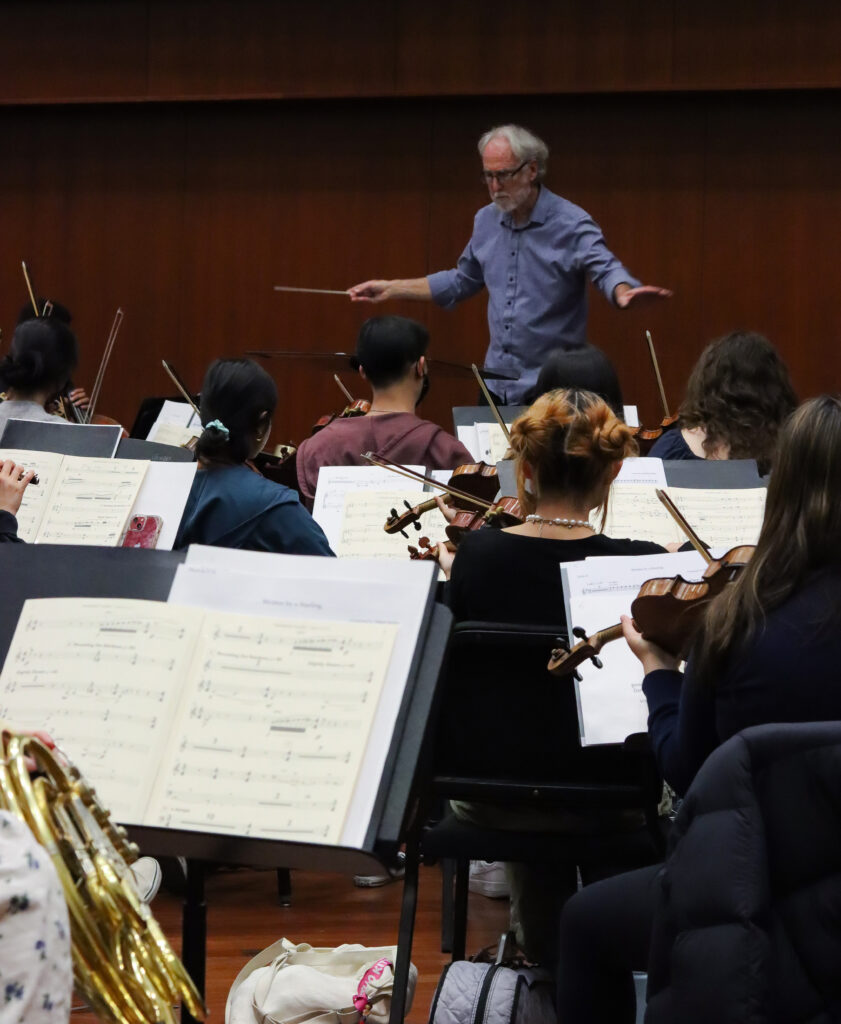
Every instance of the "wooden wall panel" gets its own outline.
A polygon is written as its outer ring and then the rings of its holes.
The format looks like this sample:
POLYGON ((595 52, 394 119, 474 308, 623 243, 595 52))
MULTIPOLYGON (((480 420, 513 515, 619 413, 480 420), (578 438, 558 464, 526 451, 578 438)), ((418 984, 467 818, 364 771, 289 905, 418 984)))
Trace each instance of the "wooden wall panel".
POLYGON ((780 0, 709 0, 702 4, 676 3, 674 9, 674 71, 672 87, 676 89, 771 89, 813 87, 837 87, 841 82, 841 6, 821 0, 809 0, 796 4, 780 0))
POLYGON ((118 0, 111 2, 96 0, 28 0, 24 2, 0 4, 0 103, 49 101, 61 103, 80 100, 108 100, 144 97, 147 90, 146 66, 148 2, 144 0, 118 0))
POLYGON ((410 95, 543 93, 547 92, 664 89, 670 85, 672 53, 672 0, 657 0, 637 5, 595 4, 588 0, 541 5, 528 11, 505 0, 465 0, 456 4, 443 0, 433 0, 422 5, 401 4, 396 93, 410 95))
POLYGON ((805 0, 797 5, 780 0, 717 0, 695 6, 679 0, 647 0, 637 3, 578 0, 522 8, 505 0, 433 0, 421 5, 407 2, 316 0, 303 4, 259 0, 8 0, 0 5, 0 104, 226 99, 526 95, 568 93, 841 87, 841 7, 823 0, 805 0))
POLYGON ((152 113, 138 108, 86 108, 78 111, 38 110, 4 111, 0 117, 0 131, 9 148, 0 166, 0 221, 3 225, 4 257, 0 271, 0 293, 3 297, 2 323, 7 339, 26 297, 19 260, 27 259, 39 292, 64 303, 71 309, 83 352, 77 380, 91 387, 116 307, 122 305, 126 319, 102 394, 100 410, 131 420, 142 395, 170 390, 161 378, 159 357, 172 349, 180 336, 179 310, 182 287, 183 114, 171 108, 152 113))
POLYGON ((714 335, 737 325, 763 330, 786 356, 799 392, 803 397, 820 391, 841 389, 838 298, 841 293, 841 265, 837 259, 838 225, 841 221, 841 156, 835 135, 826 130, 837 108, 831 96, 805 103, 793 96, 783 102, 716 101, 710 105, 705 196, 705 227, 702 247, 704 304, 700 324, 705 335, 714 335))
POLYGON ((274 0, 186 0, 176 3, 154 3, 150 4, 149 73, 149 95, 157 98, 296 97, 320 97, 392 94, 394 81, 394 5, 385 0, 372 0, 364 4, 343 2, 339 0, 311 0, 307 3, 279 3, 274 0))
MULTIPOLYGON (((841 289, 835 230, 841 211, 841 156, 832 132, 833 96, 790 92, 778 95, 539 98, 179 105, 6 109, 0 112, 0 134, 7 148, 0 166, 0 212, 6 258, 0 262, 0 319, 7 338, 24 295, 18 260, 29 259, 39 289, 71 306, 85 351, 78 379, 90 385, 115 306, 123 305, 127 321, 103 395, 103 408, 130 421, 142 396, 170 391, 158 365, 168 356, 196 388, 211 357, 257 348, 350 349, 364 317, 389 311, 416 316, 431 327, 433 356, 466 362, 481 360, 488 341, 483 295, 450 312, 421 304, 352 305, 341 297, 275 294, 273 283, 341 289, 368 277, 415 276, 453 265, 470 234, 473 214, 487 199, 477 177, 476 137, 493 121, 516 117, 544 135, 552 148, 548 185, 591 211, 611 247, 641 279, 675 288, 675 299, 644 311, 618 312, 593 292, 589 334, 616 360, 629 401, 636 401, 649 421, 659 412, 641 336, 645 326, 654 332, 672 405, 678 403, 689 368, 707 339, 739 325, 765 330, 789 361, 802 394, 838 385, 836 298, 841 289)), ((298 440, 320 414, 342 404, 328 374, 308 366, 276 366, 283 401, 275 435, 298 440)), ((438 375, 424 413, 448 426, 450 405, 473 401, 473 383, 444 380, 438 375)))

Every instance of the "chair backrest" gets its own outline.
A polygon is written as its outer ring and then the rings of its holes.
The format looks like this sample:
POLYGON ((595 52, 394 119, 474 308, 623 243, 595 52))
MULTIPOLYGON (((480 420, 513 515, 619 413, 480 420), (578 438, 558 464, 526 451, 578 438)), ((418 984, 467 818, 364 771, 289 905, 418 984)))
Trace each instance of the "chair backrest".
POLYGON ((669 855, 660 877, 649 967, 647 1024, 692 1024, 703 1021, 791 1024, 836 1018, 841 1000, 841 786, 841 722, 760 725, 737 734, 711 754, 691 785, 673 827, 669 855))
POLYGON ((513 784, 534 783, 605 786, 612 784, 636 786, 657 802, 661 785, 647 742, 585 748, 580 746, 576 690, 572 677, 554 677, 546 671, 550 653, 566 630, 545 626, 465 622, 455 626, 444 673, 434 766, 434 776, 478 780, 506 780, 513 784))

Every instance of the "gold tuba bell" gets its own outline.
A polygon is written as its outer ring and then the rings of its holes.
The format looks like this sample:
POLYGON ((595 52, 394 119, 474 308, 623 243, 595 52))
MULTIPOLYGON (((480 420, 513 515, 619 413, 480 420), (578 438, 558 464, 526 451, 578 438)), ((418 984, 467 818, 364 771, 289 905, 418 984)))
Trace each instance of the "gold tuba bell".
POLYGON ((203 1020, 206 1014, 202 998, 166 939, 148 906, 140 901, 130 876, 129 864, 138 858, 138 847, 128 841, 124 828, 114 824, 74 765, 67 764, 35 737, 3 732, 3 760, 0 769, 0 805, 20 817, 50 856, 63 888, 71 926, 73 968, 76 987, 101 1019, 119 1024, 176 1024, 178 1017, 172 1006, 182 1001, 194 1018, 203 1020), (39 774, 31 780, 25 758, 32 758, 39 774))

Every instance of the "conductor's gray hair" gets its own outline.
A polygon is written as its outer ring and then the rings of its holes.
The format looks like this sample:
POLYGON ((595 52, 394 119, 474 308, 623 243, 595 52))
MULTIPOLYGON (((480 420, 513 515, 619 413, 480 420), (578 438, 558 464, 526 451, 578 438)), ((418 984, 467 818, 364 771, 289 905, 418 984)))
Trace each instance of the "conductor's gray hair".
POLYGON ((518 125, 508 124, 494 127, 482 135, 478 144, 478 149, 481 156, 489 142, 496 138, 503 138, 507 140, 517 161, 521 163, 533 160, 537 163, 537 180, 542 182, 546 173, 549 151, 547 145, 539 138, 527 129, 518 125))

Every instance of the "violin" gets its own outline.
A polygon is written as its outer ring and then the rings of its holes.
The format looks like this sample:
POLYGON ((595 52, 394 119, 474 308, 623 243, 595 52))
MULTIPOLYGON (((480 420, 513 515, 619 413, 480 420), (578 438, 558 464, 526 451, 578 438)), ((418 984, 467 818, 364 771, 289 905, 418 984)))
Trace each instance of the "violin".
POLYGON ((448 539, 456 546, 467 533, 488 526, 500 529, 522 524, 525 518, 519 500, 512 497, 501 497, 498 501, 491 504, 488 508, 478 512, 460 511, 444 530, 448 539))
POLYGON ((667 431, 676 425, 679 418, 677 414, 673 415, 670 414, 660 371, 652 338, 650 331, 645 331, 651 361, 664 413, 663 418, 658 426, 653 428, 644 428, 640 426, 633 429, 633 434, 638 444, 641 455, 646 455, 655 442, 667 431))
MULTIPOLYGON (((707 605, 731 583, 735 581, 749 562, 755 550, 755 545, 740 545, 731 549, 720 559, 709 559, 700 581, 691 582, 678 575, 671 578, 657 578, 644 582, 630 608, 634 623, 645 639, 655 644, 674 656, 684 658, 688 652, 707 605)), ((604 645, 623 637, 622 623, 598 631, 589 638, 581 627, 571 630, 580 642, 571 648, 562 646, 553 650, 547 668, 552 674, 563 675, 574 672, 579 665, 590 658, 598 669, 602 667, 598 655, 604 645)))
POLYGON ((348 400, 348 404, 340 414, 330 413, 318 418, 311 430, 311 435, 313 435, 337 419, 350 418, 367 415, 371 408, 371 402, 363 399, 355 400, 352 395, 339 378, 338 374, 334 374, 333 379, 348 400))
MULTIPOLYGON (((448 491, 443 499, 447 505, 460 511, 478 511, 486 506, 480 503, 491 503, 498 491, 498 477, 496 467, 482 462, 467 464, 455 468, 447 484, 448 491)), ((421 531, 420 516, 437 508, 437 502, 434 497, 412 507, 408 501, 403 501, 407 511, 398 513, 393 507, 384 527, 385 533, 392 534, 399 532, 406 536, 405 529, 412 524, 416 530, 421 531)))

